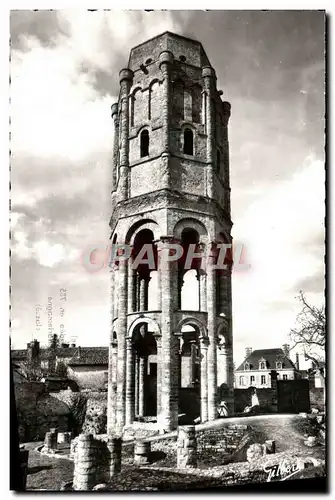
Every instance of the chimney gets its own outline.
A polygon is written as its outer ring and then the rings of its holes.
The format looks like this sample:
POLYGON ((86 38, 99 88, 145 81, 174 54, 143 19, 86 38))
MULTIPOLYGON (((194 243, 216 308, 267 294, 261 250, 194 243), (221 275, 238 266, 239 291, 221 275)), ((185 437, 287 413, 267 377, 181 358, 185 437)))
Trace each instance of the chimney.
POLYGON ((37 362, 40 354, 40 345, 38 340, 34 339, 34 340, 27 344, 27 360, 30 362, 37 362))
POLYGON ((245 350, 245 356, 246 358, 251 354, 253 350, 252 347, 247 347, 245 350))
POLYGON ((296 369, 299 370, 299 353, 296 353, 296 369))
POLYGON ((289 357, 289 354, 290 348, 289 344, 284 344, 282 347, 282 349, 284 353, 285 356, 288 357, 289 357))

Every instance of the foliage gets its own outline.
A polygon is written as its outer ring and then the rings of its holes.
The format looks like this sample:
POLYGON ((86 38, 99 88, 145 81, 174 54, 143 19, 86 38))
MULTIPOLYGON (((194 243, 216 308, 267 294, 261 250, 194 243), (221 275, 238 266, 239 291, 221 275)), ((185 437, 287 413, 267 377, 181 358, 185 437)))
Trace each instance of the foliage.
POLYGON ((21 367, 21 370, 27 381, 32 382, 40 382, 43 377, 43 373, 41 367, 34 362, 30 360, 25 360, 21 367))
POLYGON ((83 431, 94 434, 103 434, 107 432, 107 410, 105 407, 102 412, 98 413, 96 410, 94 413, 87 413, 86 415, 85 422, 83 427, 83 431))
POLYGON ((74 393, 70 403, 68 405, 70 410, 69 419, 70 428, 71 428, 75 436, 81 433, 85 419, 87 404, 87 398, 84 394, 80 393, 74 393))
POLYGON ((57 334, 53 334, 51 338, 50 339, 49 344, 49 348, 54 349, 58 348, 60 346, 60 342, 59 338, 57 334))
POLYGON ((61 361, 57 363, 56 372, 60 377, 66 378, 67 376, 67 367, 64 363, 64 362, 61 361))

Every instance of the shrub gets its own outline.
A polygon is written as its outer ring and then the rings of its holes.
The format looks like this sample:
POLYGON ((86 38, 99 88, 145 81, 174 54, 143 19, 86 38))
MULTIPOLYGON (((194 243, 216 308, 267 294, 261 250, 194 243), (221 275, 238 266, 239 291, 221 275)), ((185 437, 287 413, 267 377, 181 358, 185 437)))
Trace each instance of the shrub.
POLYGON ((87 403, 87 398, 84 394, 80 393, 74 393, 69 404, 70 413, 69 416, 69 423, 70 427, 74 434, 76 436, 82 432, 83 427, 85 419, 87 403))

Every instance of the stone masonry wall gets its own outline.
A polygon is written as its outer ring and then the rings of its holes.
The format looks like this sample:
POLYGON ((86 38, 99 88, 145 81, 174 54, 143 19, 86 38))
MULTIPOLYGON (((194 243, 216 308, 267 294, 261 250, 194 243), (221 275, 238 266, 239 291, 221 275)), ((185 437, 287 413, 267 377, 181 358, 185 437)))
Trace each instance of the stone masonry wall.
POLYGON ((202 460, 213 457, 213 455, 224 455, 234 453, 245 434, 250 430, 250 427, 246 425, 236 424, 228 424, 227 427, 216 428, 212 429, 207 429, 197 432, 197 439, 198 453, 202 460))
POLYGON ((309 392, 310 398, 310 404, 311 408, 316 408, 320 410, 318 411, 324 411, 324 389, 322 388, 311 387, 309 392))
MULTIPOLYGON (((235 401, 235 412, 240 413, 244 411, 245 407, 251 405, 251 394, 250 389, 234 389, 235 401)), ((272 411, 271 407, 272 405, 273 392, 270 388, 268 389, 257 389, 257 394, 259 401, 261 410, 268 412, 272 411)))
POLYGON ((68 431, 68 421, 69 409, 67 405, 46 392, 45 384, 37 382, 25 382, 15 385, 15 399, 18 418, 19 434, 21 442, 35 440, 40 440, 44 439, 45 434, 52 427, 56 427, 61 431, 68 431))
POLYGON ((101 366, 93 366, 89 369, 85 366, 74 366, 68 367, 68 377, 73 380, 77 383, 80 389, 89 389, 94 390, 103 389, 105 385, 105 373, 109 370, 106 364, 101 366))

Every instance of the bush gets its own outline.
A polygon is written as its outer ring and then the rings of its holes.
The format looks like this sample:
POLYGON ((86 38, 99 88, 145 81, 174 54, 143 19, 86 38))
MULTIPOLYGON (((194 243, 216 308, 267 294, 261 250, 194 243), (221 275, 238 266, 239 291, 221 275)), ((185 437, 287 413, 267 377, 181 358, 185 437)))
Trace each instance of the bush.
POLYGON ((76 436, 82 432, 83 427, 85 419, 87 404, 87 398, 84 394, 80 393, 74 393, 69 404, 70 413, 69 416, 69 423, 70 427, 73 432, 74 436, 76 436))
POLYGON ((85 419, 83 427, 83 432, 94 434, 105 434, 107 431, 107 411, 105 407, 100 414, 96 412, 91 413, 87 413, 85 419))

